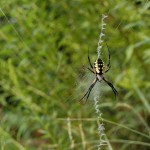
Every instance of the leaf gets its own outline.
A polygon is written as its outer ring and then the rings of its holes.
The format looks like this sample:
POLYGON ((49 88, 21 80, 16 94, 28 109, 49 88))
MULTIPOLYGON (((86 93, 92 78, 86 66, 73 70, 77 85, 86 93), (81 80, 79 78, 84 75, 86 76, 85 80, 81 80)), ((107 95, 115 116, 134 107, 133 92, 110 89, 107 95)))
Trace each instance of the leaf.
POLYGON ((126 58, 125 62, 128 62, 130 60, 133 53, 134 47, 135 46, 131 45, 127 48, 126 53, 126 58))
POLYGON ((12 60, 10 59, 9 58, 8 62, 9 76, 15 87, 16 86, 18 89, 20 87, 19 84, 17 76, 15 70, 14 66, 12 64, 12 60))

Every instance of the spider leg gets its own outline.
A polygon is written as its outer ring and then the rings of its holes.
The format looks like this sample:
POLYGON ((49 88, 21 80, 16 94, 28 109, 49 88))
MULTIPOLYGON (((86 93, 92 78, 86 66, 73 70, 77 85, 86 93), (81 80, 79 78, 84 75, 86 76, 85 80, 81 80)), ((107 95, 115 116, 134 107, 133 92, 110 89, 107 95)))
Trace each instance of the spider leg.
POLYGON ((91 84, 91 86, 89 87, 88 91, 84 94, 84 96, 78 101, 81 102, 86 97, 86 102, 90 94, 91 90, 93 89, 94 86, 94 87, 97 81, 97 79, 94 79, 93 83, 91 84), (87 97, 86 96, 87 96, 87 97))
POLYGON ((110 56, 110 51, 108 46, 107 43, 106 44, 108 51, 109 55, 108 58, 109 60, 107 66, 108 68, 105 72, 105 73, 108 72, 111 66, 110 65, 110 58, 111 54, 110 56))
POLYGON ((89 47, 88 49, 88 60, 91 67, 93 69, 92 63, 91 63, 89 55, 89 47))
POLYGON ((87 69, 90 70, 94 75, 95 73, 95 72, 89 68, 87 69))
POLYGON ((104 78, 102 79, 111 87, 114 94, 115 94, 115 99, 117 97, 118 93, 116 89, 114 88, 113 84, 108 81, 104 78))
POLYGON ((104 72, 107 73, 108 72, 111 67, 111 66, 104 72))

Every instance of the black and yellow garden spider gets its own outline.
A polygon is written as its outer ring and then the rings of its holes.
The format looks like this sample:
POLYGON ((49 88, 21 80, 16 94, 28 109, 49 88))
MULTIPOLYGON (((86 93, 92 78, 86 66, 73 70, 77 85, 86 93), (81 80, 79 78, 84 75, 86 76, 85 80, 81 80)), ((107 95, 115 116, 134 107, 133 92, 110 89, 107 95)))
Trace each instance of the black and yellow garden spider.
POLYGON ((109 82, 109 81, 105 79, 104 74, 108 72, 111 66, 110 65, 110 53, 108 45, 106 43, 109 54, 109 61, 107 65, 104 65, 104 64, 101 58, 98 58, 94 63, 94 68, 90 60, 89 53, 89 49, 88 52, 88 60, 91 68, 87 68, 94 74, 95 74, 96 77, 95 78, 93 82, 87 91, 84 95, 80 100, 80 103, 86 96, 86 101, 88 100, 90 93, 93 88, 97 82, 97 81, 101 82, 103 80, 111 87, 114 94, 115 94, 115 99, 118 93, 116 89, 114 88, 113 84, 109 82))

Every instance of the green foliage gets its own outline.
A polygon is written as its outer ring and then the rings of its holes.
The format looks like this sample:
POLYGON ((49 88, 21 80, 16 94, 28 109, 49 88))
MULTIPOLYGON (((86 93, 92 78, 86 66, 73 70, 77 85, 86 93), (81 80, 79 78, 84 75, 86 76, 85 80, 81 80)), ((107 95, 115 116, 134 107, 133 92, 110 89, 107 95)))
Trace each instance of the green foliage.
MULTIPOLYGON (((105 85, 100 86, 103 94, 100 101, 100 110, 102 111, 105 123, 105 131, 113 149, 126 150, 124 149, 141 150, 147 150, 150 146, 149 142, 150 138, 150 106, 149 102, 150 96, 149 92, 150 88, 150 79, 149 81, 150 70, 149 66, 150 62, 150 51, 149 46, 150 40, 149 36, 150 34, 149 25, 150 27, 149 12, 150 2, 142 0, 127 1, 115 0, 103 1, 93 0, 62 0, 64 1, 49 0, 45 1, 37 0, 30 1, 26 0, 21 1, 17 0, 1 0, 0 3, 0 116, 1 120, 0 125, 0 149, 5 150, 22 150, 26 149, 33 150, 40 149, 44 150, 55 149, 69 149, 74 142, 75 149, 94 149, 98 143, 97 125, 95 119, 94 108, 94 104, 91 104, 92 96, 85 106, 78 103, 78 99, 84 94, 81 90, 77 94, 75 83, 80 84, 81 79, 79 75, 87 73, 84 66, 88 66, 87 54, 89 46, 92 62, 97 58, 96 50, 101 24, 101 14, 109 15, 106 21, 105 40, 109 45, 111 52, 111 69, 106 77, 112 80, 119 93, 118 101, 114 100, 113 94, 109 87, 105 85), (71 131, 73 139, 70 138, 67 120, 70 116, 71 131), (75 121, 71 119, 75 117, 75 121)), ((103 56, 107 64, 107 50, 104 43, 103 56)), ((85 89, 89 88, 85 82, 85 89)))

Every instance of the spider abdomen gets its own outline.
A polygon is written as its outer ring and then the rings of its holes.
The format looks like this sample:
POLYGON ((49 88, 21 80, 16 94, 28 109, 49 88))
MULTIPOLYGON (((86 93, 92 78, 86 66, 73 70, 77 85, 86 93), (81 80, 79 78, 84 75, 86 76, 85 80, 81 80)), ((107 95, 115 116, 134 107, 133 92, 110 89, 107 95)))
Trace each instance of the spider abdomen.
POLYGON ((104 65, 103 61, 99 58, 95 61, 94 66, 96 73, 102 75, 104 72, 104 65))

